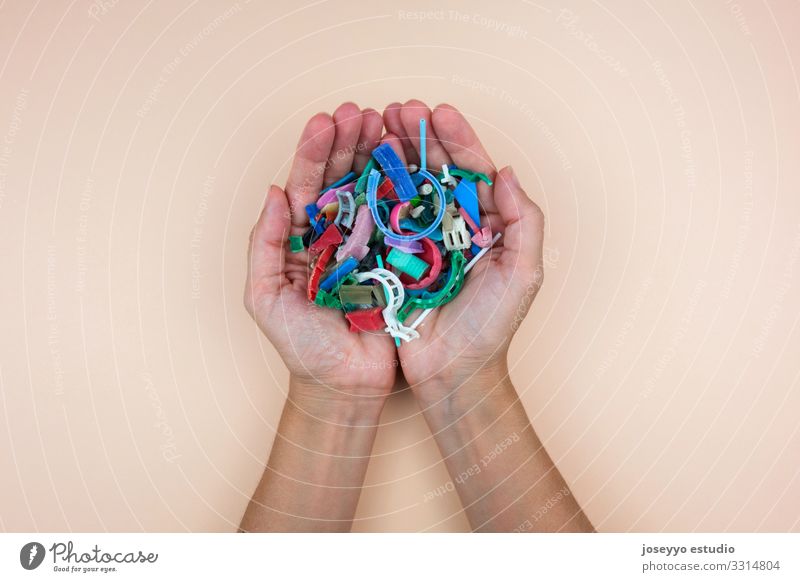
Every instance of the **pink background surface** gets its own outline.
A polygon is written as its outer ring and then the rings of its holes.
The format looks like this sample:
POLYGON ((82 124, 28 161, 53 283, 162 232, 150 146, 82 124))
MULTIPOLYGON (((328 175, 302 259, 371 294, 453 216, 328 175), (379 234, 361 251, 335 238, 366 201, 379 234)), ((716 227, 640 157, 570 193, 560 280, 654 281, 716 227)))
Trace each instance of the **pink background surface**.
MULTIPOLYGON (((33 3, 16 0, 0 3, 0 322, 0 530, 234 531, 263 469, 283 402, 288 373, 241 306, 248 234, 270 182, 283 182, 298 133, 308 116, 348 100, 377 108, 413 97, 457 105, 473 121, 498 165, 511 164, 547 215, 546 284, 511 347, 511 371, 535 427, 590 518, 601 531, 799 531, 800 510, 799 364, 800 152, 800 8, 796 2, 453 2, 313 3, 85 1, 33 3)), ((385 409, 354 530, 361 531, 462 531, 469 528, 453 491, 426 502, 424 495, 449 481, 440 456, 412 399, 399 393, 385 409)))

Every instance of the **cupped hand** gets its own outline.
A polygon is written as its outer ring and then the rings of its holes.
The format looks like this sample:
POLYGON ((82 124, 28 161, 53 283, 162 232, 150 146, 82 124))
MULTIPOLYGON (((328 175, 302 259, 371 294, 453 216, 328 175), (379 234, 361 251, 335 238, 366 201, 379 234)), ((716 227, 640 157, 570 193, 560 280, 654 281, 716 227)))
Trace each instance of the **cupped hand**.
POLYGON ((280 354, 297 384, 302 385, 316 399, 348 400, 354 396, 388 397, 395 380, 396 352, 392 338, 384 334, 351 333, 347 322, 340 311, 315 306, 307 297, 309 270, 309 252, 290 253, 287 242, 289 235, 301 235, 310 227, 304 206, 316 201, 319 191, 353 170, 360 173, 381 138, 382 120, 379 113, 371 109, 361 110, 353 103, 344 103, 331 116, 320 112, 309 120, 300 138, 285 188, 271 185, 260 216, 251 233, 247 281, 244 296, 245 307, 280 354))
MULTIPOLYGON (((442 164, 454 164, 458 167, 486 174, 493 179, 493 187, 481 182, 478 189, 482 226, 489 224, 493 233, 502 233, 501 238, 470 272, 462 289, 455 299, 430 313, 420 328, 420 339, 401 344, 399 354, 402 370, 412 388, 438 386, 450 391, 479 374, 505 375, 507 351, 511 339, 543 282, 542 253, 544 218, 540 208, 528 198, 510 166, 497 171, 473 129, 461 113, 450 105, 440 105, 432 111, 421 101, 411 100, 404 104, 394 103, 384 111, 384 124, 388 132, 384 138, 407 163, 419 163, 419 119, 425 119, 427 130, 427 164, 429 169, 440 170, 442 164)), ((412 323, 416 315, 411 315, 407 323, 412 323)))

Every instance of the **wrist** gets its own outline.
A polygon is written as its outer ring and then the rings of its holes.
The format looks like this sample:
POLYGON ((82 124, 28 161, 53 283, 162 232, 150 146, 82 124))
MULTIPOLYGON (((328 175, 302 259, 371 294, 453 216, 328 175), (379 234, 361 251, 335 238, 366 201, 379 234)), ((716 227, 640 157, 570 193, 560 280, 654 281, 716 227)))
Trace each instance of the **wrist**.
POLYGON ((506 359, 504 355, 496 361, 489 361, 480 366, 474 367, 452 367, 425 380, 411 385, 412 391, 421 406, 427 408, 444 405, 452 409, 460 409, 473 406, 482 399, 507 390, 511 386, 506 359))
POLYGON ((289 390, 287 398, 292 405, 310 416, 326 422, 351 426, 377 425, 382 410, 388 396, 383 394, 376 395, 355 390, 351 387, 338 387, 320 381, 298 377, 293 374, 290 378, 289 390))

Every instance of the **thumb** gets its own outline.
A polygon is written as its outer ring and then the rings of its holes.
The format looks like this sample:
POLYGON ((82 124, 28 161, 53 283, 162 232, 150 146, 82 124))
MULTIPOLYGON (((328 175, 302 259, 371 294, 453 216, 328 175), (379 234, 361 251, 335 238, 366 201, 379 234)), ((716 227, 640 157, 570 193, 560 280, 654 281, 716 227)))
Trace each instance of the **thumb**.
POLYGON ((258 219, 251 232, 248 256, 248 265, 247 282, 245 290, 245 304, 251 313, 256 302, 264 297, 277 293, 284 281, 285 245, 289 233, 290 217, 288 201, 285 193, 280 187, 272 185, 268 192, 265 203, 258 219))
POLYGON ((530 199, 522 188, 512 168, 508 166, 503 168, 497 173, 494 186, 494 200, 504 226, 503 250, 499 262, 510 278, 527 288, 532 286, 537 291, 543 281, 542 253, 544 230, 544 216, 540 208, 530 199))

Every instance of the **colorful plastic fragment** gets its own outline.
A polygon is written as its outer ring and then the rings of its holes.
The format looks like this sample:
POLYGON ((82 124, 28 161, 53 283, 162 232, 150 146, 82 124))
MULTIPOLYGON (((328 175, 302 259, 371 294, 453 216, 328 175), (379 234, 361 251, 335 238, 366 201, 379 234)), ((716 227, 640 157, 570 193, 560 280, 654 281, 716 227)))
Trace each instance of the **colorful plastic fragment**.
POLYGON ((289 236, 290 252, 295 253, 301 252, 304 250, 305 246, 303 242, 303 238, 300 236, 289 236))
POLYGON ((406 253, 396 248, 392 248, 387 257, 387 262, 400 271, 408 275, 414 279, 419 280, 425 272, 429 269, 430 265, 418 257, 412 254, 406 253))
POLYGON ((335 246, 339 245, 343 240, 342 234, 338 227, 334 224, 330 224, 326 229, 321 236, 312 243, 309 247, 309 251, 312 255, 320 253, 326 248, 332 245, 335 246))
POLYGON ((350 311, 344 315, 350 323, 350 332, 363 331, 367 332, 381 330, 386 326, 383 318, 381 306, 372 308, 350 311))

